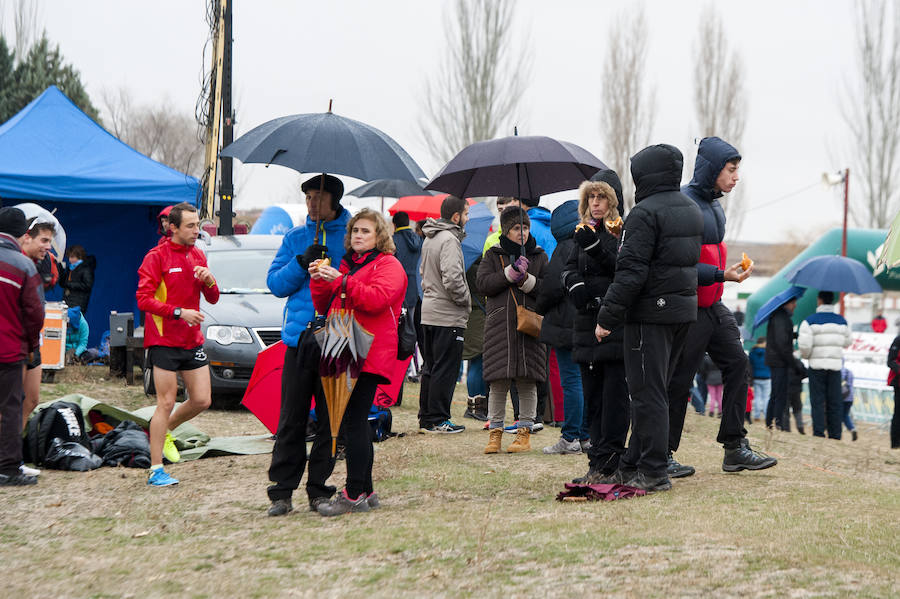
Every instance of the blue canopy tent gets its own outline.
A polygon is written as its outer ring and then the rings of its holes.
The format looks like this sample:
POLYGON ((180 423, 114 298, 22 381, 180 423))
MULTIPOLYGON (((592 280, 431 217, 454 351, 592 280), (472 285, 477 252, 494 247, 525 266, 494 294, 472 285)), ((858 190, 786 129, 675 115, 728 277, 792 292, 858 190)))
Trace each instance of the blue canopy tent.
MULTIPOLYGON (((109 328, 110 310, 137 312, 135 297, 138 269, 144 254, 158 242, 156 215, 163 207, 185 201, 197 206, 199 185, 196 178, 180 173, 141 154, 110 134, 73 104, 57 87, 52 86, 0 127, 0 197, 3 205, 11 206, 23 202, 34 202, 53 212, 66 231, 69 245, 79 244, 97 258, 95 281, 86 318, 90 328, 90 345, 97 345, 102 333, 109 328)), ((48 299, 62 297, 58 293, 48 295, 48 299)))

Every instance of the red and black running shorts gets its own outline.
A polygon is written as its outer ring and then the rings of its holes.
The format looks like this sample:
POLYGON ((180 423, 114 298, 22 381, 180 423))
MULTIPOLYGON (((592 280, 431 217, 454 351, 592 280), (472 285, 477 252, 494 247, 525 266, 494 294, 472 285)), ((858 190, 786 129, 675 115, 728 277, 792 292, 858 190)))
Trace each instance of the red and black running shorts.
POLYGON ((200 368, 209 364, 209 360, 203 346, 190 349, 162 346, 151 346, 149 349, 149 356, 150 364, 161 369, 169 371, 186 371, 200 368))

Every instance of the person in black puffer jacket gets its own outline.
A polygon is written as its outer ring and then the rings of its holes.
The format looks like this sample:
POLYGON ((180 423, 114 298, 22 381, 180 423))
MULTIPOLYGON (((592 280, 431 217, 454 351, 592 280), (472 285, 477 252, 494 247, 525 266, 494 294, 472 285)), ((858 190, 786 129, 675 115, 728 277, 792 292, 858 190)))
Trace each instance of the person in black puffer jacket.
POLYGON ((615 171, 603 170, 581 185, 579 209, 582 225, 574 235, 578 248, 570 257, 565 274, 565 282, 570 298, 578 309, 573 330, 574 359, 580 365, 588 415, 586 426, 590 432, 589 467, 587 474, 574 482, 592 484, 611 475, 618 469, 620 459, 624 452, 629 423, 630 407, 622 346, 623 326, 617 326, 601 344, 594 335, 594 328, 600 303, 613 280, 621 226, 610 225, 619 217, 621 186, 615 171))
POLYGON ((560 205, 553 211, 550 221, 552 233, 557 242, 544 277, 542 290, 537 302, 537 311, 544 315, 540 336, 540 340, 552 348, 555 353, 563 391, 563 406, 564 418, 560 439, 554 444, 543 448, 544 454, 581 454, 583 444, 587 444, 589 438, 584 422, 584 402, 581 375, 578 367, 572 359, 572 330, 574 325, 575 307, 566 297, 562 276, 570 255, 577 249, 572 236, 579 221, 578 200, 570 200, 560 205))
POLYGON ((60 282, 60 286, 64 288, 64 299, 69 307, 80 306, 83 315, 87 315, 89 301, 94 283, 94 275, 97 263, 95 257, 86 255, 85 249, 80 245, 74 245, 67 251, 70 265, 60 282))
POLYGON ((597 316, 596 337, 602 342, 624 321, 624 353, 627 382, 632 401, 633 430, 626 453, 620 460, 619 470, 605 480, 616 483, 623 483, 652 492, 672 489, 667 475, 668 407, 666 388, 680 353, 690 324, 697 315, 697 270, 703 227, 702 215, 696 204, 679 191, 684 159, 675 146, 660 144, 643 149, 631 158, 631 171, 635 184, 635 204, 626 221, 617 258, 614 279, 603 299, 597 316))

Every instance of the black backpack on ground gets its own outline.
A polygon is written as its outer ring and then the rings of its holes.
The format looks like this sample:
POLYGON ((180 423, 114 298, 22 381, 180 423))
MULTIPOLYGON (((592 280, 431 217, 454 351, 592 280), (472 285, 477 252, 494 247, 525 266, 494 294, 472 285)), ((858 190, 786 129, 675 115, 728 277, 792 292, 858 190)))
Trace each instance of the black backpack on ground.
POLYGON ((48 453, 53 444, 53 440, 58 438, 62 444, 72 442, 91 450, 91 444, 84 423, 81 407, 73 402, 57 401, 42 409, 37 413, 33 415, 28 424, 23 450, 26 460, 39 466, 44 465, 48 453))
POLYGON ((151 464, 150 459, 150 450, 148 436, 140 426, 132 421, 126 420, 119 423, 116 427, 101 438, 96 453, 103 459, 103 465, 132 467, 137 468, 149 468, 151 464))

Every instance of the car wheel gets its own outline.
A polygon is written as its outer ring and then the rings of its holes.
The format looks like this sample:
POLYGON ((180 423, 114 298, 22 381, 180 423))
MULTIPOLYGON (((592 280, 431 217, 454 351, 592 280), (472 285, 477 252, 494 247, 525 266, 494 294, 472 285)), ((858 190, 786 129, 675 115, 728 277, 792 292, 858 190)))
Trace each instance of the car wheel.
POLYGON ((214 393, 211 400, 211 407, 216 409, 225 410, 236 410, 241 408, 242 406, 241 402, 243 398, 243 394, 237 394, 231 393, 227 394, 221 393, 214 393))

